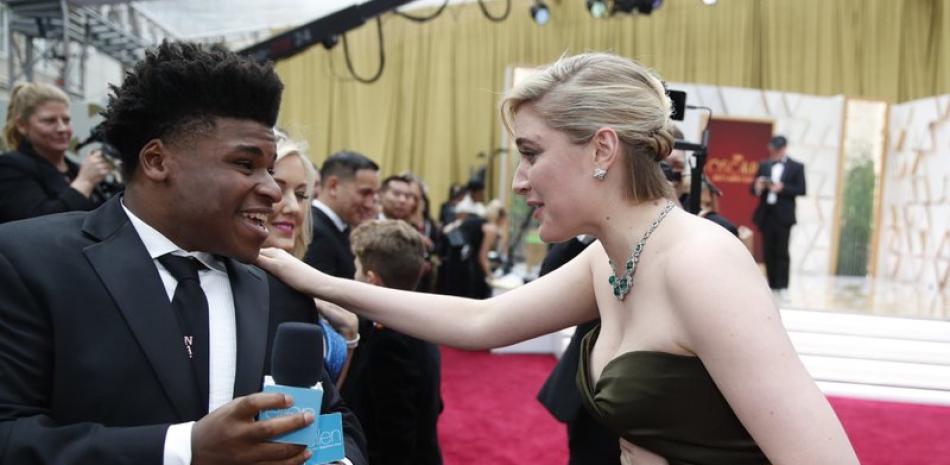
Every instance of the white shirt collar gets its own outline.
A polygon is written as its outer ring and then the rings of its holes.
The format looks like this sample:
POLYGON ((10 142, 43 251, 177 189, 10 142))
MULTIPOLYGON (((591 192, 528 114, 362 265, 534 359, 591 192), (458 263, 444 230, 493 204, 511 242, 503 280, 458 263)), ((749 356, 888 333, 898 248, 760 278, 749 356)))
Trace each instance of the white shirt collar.
POLYGON ((593 235, 583 234, 576 236, 576 239, 580 242, 584 244, 588 244, 592 242, 596 239, 593 235))
POLYGON ((178 246, 157 230, 143 221, 128 209, 124 204, 124 198, 121 203, 122 207, 145 246, 151 258, 155 259, 169 253, 182 256, 193 256, 210 269, 226 272, 226 268, 223 263, 212 254, 205 252, 187 252, 178 246))
POLYGON ((338 230, 342 232, 346 229, 347 225, 331 208, 318 199, 314 199, 312 202, 313 206, 319 209, 326 215, 327 215, 338 229, 338 230))

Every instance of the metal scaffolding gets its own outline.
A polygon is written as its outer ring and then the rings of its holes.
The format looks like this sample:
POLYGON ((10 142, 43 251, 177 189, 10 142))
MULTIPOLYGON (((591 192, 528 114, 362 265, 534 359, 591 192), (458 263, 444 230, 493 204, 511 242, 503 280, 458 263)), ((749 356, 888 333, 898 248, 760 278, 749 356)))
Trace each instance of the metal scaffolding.
POLYGON ((129 2, 74 0, 3 0, 8 11, 5 38, 8 65, 6 87, 23 80, 33 80, 38 65, 53 69, 59 85, 69 94, 81 98, 85 92, 86 61, 90 47, 126 66, 130 66, 143 57, 146 48, 174 35, 163 26, 145 16, 129 2))

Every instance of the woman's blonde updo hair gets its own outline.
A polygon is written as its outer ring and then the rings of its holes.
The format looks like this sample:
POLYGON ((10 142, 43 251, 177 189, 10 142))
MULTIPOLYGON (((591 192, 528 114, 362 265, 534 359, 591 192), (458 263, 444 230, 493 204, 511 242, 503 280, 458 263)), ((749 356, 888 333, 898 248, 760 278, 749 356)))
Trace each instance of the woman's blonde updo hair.
POLYGON ((630 181, 629 197, 636 202, 671 196, 671 189, 658 164, 671 153, 674 141, 670 119, 671 103, 660 80, 646 67, 629 59, 606 53, 586 53, 573 56, 565 56, 518 84, 502 101, 502 118, 510 132, 514 116, 522 105, 530 103, 550 128, 563 132, 576 144, 587 144, 600 128, 611 127, 617 134, 622 146, 630 181))
POLYGON ((298 157, 304 167, 307 186, 306 190, 307 204, 303 211, 304 219, 300 233, 296 236, 291 254, 301 260, 305 254, 312 239, 312 217, 309 205, 313 196, 313 189, 316 176, 316 171, 306 154, 307 145, 305 141, 299 141, 292 139, 283 131, 275 128, 276 148, 276 155, 275 164, 284 158, 290 156, 298 157))
POLYGON ((10 99, 6 116, 6 121, 3 133, 4 143, 8 149, 13 150, 19 146, 23 139, 17 128, 17 122, 27 120, 39 106, 50 101, 56 101, 69 105, 69 97, 60 89, 52 85, 43 83, 20 83, 14 87, 10 94, 10 99))

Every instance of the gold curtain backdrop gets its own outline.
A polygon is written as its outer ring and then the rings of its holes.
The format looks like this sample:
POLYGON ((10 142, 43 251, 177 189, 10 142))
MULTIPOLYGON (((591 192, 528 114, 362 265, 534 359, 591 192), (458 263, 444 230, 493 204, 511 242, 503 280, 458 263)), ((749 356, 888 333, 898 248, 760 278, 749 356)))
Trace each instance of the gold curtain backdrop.
MULTIPOLYGON (((434 216, 451 182, 466 182, 471 170, 488 160, 477 155, 497 149, 502 138, 498 102, 504 90, 506 69, 513 65, 536 66, 552 61, 565 52, 610 51, 636 59, 656 69, 666 80, 827 95, 845 95, 895 103, 950 92, 950 30, 950 0, 721 0, 712 8, 697 0, 668 0, 650 16, 619 15, 606 20, 594 20, 588 13, 582 0, 547 0, 552 20, 545 26, 537 26, 528 15, 531 0, 512 0, 511 16, 499 23, 488 21, 475 2, 449 6, 439 18, 421 25, 389 13, 382 17, 386 66, 380 79, 371 86, 353 81, 346 67, 342 42, 330 51, 318 46, 276 65, 286 86, 279 124, 310 143, 310 158, 319 163, 329 154, 342 149, 358 150, 380 163, 383 176, 409 169, 424 178, 429 187, 434 216)), ((379 65, 376 20, 347 35, 352 62, 359 76, 370 77, 379 65)), ((485 1, 494 16, 504 12, 505 1, 485 1)), ((423 16, 431 10, 412 11, 423 16)))

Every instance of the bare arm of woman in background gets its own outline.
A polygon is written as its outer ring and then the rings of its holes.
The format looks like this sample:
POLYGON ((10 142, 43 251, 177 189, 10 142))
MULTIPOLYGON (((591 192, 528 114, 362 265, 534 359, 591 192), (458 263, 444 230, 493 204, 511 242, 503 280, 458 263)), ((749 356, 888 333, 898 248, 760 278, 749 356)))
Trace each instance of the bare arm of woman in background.
POLYGON ((491 278, 492 274, 491 266, 489 256, 490 251, 492 250, 498 237, 498 227, 494 224, 487 222, 482 225, 483 238, 478 257, 479 264, 483 271, 486 278, 486 280, 491 278))
MULTIPOLYGON (((337 305, 318 298, 314 298, 314 302, 320 315, 324 317, 330 325, 340 333, 347 342, 358 340, 358 319, 357 315, 344 309, 337 305)), ((347 354, 342 368, 336 382, 338 388, 342 386, 346 378, 354 350, 357 347, 348 345, 347 350, 347 354)))

